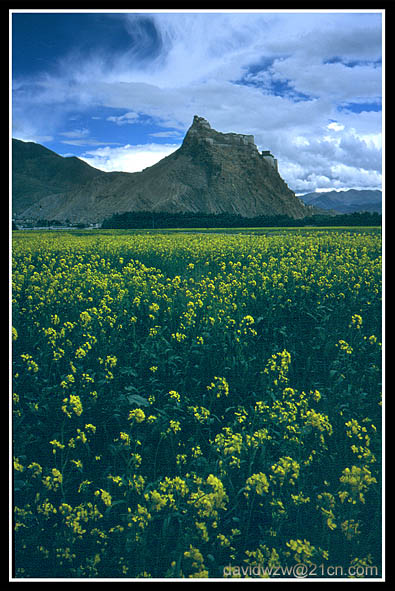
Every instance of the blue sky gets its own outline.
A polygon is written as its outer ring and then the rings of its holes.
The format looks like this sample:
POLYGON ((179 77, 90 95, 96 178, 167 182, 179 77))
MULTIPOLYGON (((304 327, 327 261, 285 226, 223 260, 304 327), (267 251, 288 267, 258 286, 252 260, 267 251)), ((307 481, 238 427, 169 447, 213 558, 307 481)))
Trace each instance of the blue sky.
POLYGON ((93 12, 14 10, 12 14, 12 136, 27 141, 36 141, 62 155, 74 155, 103 170, 137 171, 149 166, 178 148, 195 114, 205 117, 219 131, 253 134, 258 148, 271 150, 278 159, 280 173, 294 192, 350 188, 381 188, 382 100, 382 15, 381 11, 309 12, 221 11, 93 12))

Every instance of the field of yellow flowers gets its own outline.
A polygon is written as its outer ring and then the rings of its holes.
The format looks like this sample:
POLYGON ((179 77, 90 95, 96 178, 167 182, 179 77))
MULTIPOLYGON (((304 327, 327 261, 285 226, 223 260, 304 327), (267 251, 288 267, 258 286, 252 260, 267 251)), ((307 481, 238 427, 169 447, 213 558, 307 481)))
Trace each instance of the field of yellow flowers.
POLYGON ((366 566, 381 566, 381 236, 379 231, 297 231, 266 235, 144 234, 121 232, 15 232, 12 242, 14 527, 15 578, 218 578, 256 572, 253 567, 275 569, 300 562, 323 573, 325 565, 354 566, 361 577, 366 566))

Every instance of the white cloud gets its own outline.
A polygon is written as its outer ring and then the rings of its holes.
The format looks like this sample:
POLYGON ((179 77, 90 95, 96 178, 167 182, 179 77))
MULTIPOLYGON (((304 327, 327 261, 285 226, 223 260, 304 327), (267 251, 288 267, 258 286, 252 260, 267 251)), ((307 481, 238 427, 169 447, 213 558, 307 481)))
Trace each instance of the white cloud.
POLYGON ((339 122, 334 121, 327 125, 328 129, 330 129, 336 131, 340 131, 344 130, 344 125, 337 123, 339 122))
POLYGON ((79 158, 92 166, 101 170, 108 172, 112 171, 133 172, 138 172, 149 166, 151 166, 174 151, 180 146, 175 144, 153 144, 135 145, 127 145, 117 148, 105 147, 87 151, 79 158))
POLYGON ((119 116, 111 116, 107 117, 107 121, 115 122, 117 125, 121 125, 130 124, 136 123, 139 118, 138 114, 134 112, 128 112, 123 115, 119 116))
POLYGON ((288 81, 294 90, 305 95, 317 97, 325 96, 334 101, 341 102, 352 101, 357 102, 362 100, 366 102, 377 100, 381 93, 381 68, 373 64, 350 67, 343 63, 323 63, 322 56, 314 56, 307 60, 305 56, 296 56, 275 60, 271 68, 271 76, 273 80, 288 81))

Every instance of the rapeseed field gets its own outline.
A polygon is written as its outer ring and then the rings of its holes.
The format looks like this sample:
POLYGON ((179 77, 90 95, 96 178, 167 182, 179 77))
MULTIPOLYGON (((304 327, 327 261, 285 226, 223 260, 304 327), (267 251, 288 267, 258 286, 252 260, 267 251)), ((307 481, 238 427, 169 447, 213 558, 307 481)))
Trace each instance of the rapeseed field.
POLYGON ((379 231, 303 231, 266 235, 244 235, 15 232, 12 243, 14 527, 15 578, 218 578, 268 575, 262 570, 302 563, 322 574, 326 565, 337 565, 362 577, 370 566, 381 576, 381 237, 379 231))

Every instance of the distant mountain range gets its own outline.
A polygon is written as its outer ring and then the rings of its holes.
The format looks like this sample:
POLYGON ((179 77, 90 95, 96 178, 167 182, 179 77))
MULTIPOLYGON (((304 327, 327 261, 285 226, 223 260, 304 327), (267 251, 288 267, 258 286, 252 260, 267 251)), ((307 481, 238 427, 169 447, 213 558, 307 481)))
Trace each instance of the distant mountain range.
POLYGON ((99 223, 117 213, 145 211, 175 213, 225 213, 238 214, 246 218, 262 215, 285 215, 298 219, 312 213, 287 185, 278 172, 276 159, 268 152, 259 152, 251 135, 217 132, 204 118, 195 116, 180 148, 154 165, 136 173, 118 172, 103 172, 92 167, 75 157, 65 158, 38 144, 13 139, 13 216, 17 219, 69 221, 73 223, 99 223))
POLYGON ((330 210, 337 213, 342 214, 365 211, 382 213, 382 192, 379 190, 359 190, 352 189, 345 191, 314 192, 298 196, 307 205, 324 210, 330 210))

